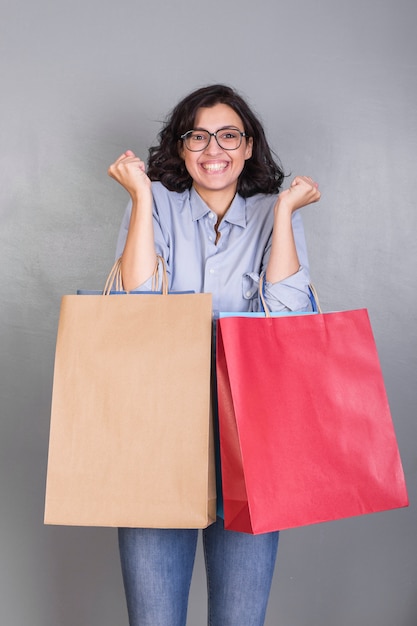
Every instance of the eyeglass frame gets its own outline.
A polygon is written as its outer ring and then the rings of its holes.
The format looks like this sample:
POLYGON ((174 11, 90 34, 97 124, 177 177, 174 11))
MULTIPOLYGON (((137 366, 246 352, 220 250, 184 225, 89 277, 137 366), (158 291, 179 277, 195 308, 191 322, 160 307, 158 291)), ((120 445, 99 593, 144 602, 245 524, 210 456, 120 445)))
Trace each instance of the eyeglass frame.
POLYGON ((218 129, 214 132, 211 132, 206 129, 198 128, 192 129, 181 135, 180 138, 183 142, 185 146, 189 151, 196 152, 200 152, 206 149, 210 144, 212 136, 215 138, 217 143, 220 148, 227 151, 231 151, 239 149, 242 143, 243 137, 249 137, 249 135, 245 132, 240 131, 238 128, 231 126, 226 126, 218 129), (240 141, 239 145, 235 148, 226 148, 220 145, 219 141, 217 137, 217 133, 224 130, 232 130, 237 131, 240 135, 240 141), (185 137, 195 131, 199 131, 207 133, 209 137, 207 144, 203 147, 197 150, 190 149, 185 142, 185 137))

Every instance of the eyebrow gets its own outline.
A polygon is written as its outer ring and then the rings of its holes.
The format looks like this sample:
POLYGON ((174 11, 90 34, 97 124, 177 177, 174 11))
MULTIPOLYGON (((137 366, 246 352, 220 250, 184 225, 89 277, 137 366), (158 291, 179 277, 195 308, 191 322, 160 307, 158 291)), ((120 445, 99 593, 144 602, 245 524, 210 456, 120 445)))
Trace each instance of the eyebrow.
MULTIPOLYGON (((232 125, 227 125, 219 128, 215 131, 216 133, 221 130, 225 130, 229 129, 238 130, 239 132, 243 132, 236 126, 232 125)), ((208 129, 201 127, 193 127, 192 131, 193 130, 199 130, 209 132, 208 129)))

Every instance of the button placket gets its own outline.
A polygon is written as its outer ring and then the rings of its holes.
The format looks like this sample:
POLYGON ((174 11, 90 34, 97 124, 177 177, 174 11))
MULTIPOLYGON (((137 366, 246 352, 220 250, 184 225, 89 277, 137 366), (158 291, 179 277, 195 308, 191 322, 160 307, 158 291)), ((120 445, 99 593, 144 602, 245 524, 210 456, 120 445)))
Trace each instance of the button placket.
POLYGON ((215 250, 217 253, 217 234, 215 230, 215 224, 217 220, 217 216, 213 212, 209 212, 207 218, 208 216, 208 222, 206 219, 206 222, 207 236, 210 243, 213 244, 215 250))

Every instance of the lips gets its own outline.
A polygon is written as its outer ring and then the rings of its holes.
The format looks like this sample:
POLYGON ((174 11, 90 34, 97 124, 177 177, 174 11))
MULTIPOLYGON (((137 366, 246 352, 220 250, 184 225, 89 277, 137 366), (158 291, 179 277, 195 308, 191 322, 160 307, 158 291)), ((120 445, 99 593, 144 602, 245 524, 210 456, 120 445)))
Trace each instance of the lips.
POLYGON ((206 162, 201 164, 201 166, 205 171, 212 172, 218 172, 222 171, 228 167, 228 163, 223 161, 221 162, 206 162))

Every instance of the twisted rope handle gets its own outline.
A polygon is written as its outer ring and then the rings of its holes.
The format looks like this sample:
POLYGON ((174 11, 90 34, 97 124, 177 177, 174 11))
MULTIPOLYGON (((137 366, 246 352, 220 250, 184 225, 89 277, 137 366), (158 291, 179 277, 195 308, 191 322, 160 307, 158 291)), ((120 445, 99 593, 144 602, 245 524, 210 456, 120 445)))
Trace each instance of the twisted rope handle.
POLYGON ((157 291, 159 283, 159 275, 160 265, 162 268, 162 273, 161 288, 163 296, 168 294, 168 279, 165 261, 162 256, 158 255, 157 254, 157 258, 152 278, 152 291, 157 291))
MULTIPOLYGON (((116 291, 123 291, 123 284, 121 270, 121 256, 115 262, 108 276, 103 290, 102 295, 110 295, 113 285, 114 285, 116 291)), ((152 276, 152 291, 158 291, 160 266, 162 267, 162 277, 161 282, 162 292, 163 296, 168 294, 168 279, 165 261, 162 256, 158 255, 157 256, 155 267, 152 276)))
POLYGON ((117 291, 122 291, 121 262, 121 257, 116 260, 109 274, 107 279, 103 290, 102 295, 109 295, 114 283, 114 285, 117 291))

